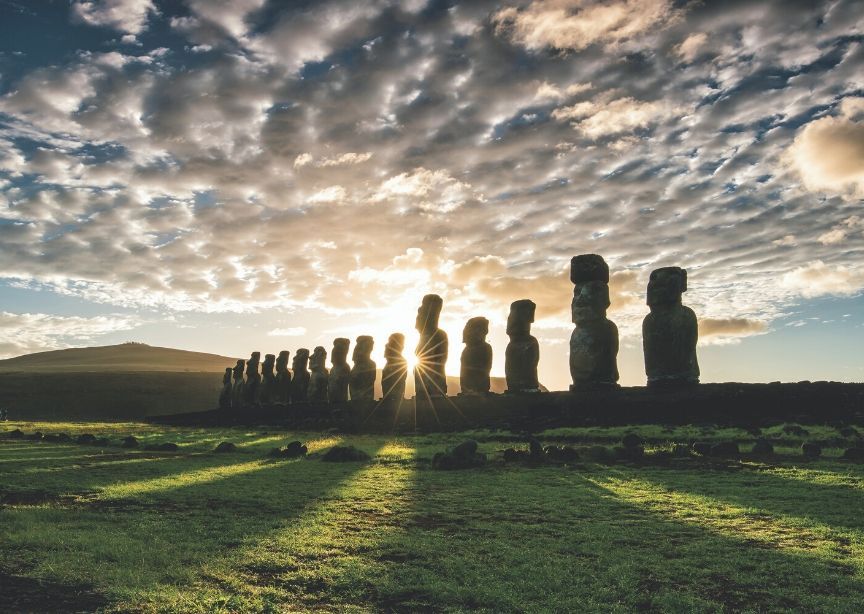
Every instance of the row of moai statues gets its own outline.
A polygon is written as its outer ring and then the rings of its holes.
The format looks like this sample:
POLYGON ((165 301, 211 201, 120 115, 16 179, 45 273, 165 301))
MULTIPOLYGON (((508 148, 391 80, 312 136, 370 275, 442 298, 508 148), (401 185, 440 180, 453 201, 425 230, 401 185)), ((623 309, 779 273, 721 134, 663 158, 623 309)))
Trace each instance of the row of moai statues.
MULTIPOLYGON (((320 345, 310 354, 307 349, 297 350, 290 372, 288 368, 289 351, 266 355, 259 375, 260 352, 254 352, 248 361, 239 360, 234 368, 226 368, 219 404, 224 407, 277 403, 338 403, 373 400, 378 365, 370 358, 375 343, 371 336, 358 336, 350 365, 346 362, 351 340, 337 337, 333 344, 330 370, 326 368, 327 350, 320 345)), ((571 390, 618 386, 617 356, 619 347, 618 328, 606 315, 610 304, 608 265, 600 255, 588 254, 572 258, 570 275, 574 288, 571 311, 574 328, 570 341, 571 390)), ((651 272, 647 292, 648 313, 643 322, 642 332, 646 374, 649 386, 697 384, 700 376, 696 352, 698 333, 695 312, 682 304, 682 295, 687 289, 687 271, 678 267, 664 267, 651 272)), ((445 371, 449 347, 447 334, 438 327, 443 301, 439 295, 424 295, 414 324, 421 337, 415 351, 417 362, 414 371, 415 394, 420 399, 447 396, 447 382, 445 371)), ((542 390, 538 380, 539 344, 531 332, 537 306, 532 300, 524 299, 511 303, 506 332, 510 339, 505 351, 505 376, 508 393, 533 393, 542 390)), ((464 326, 460 375, 461 395, 489 394, 492 348, 486 340, 490 323, 485 317, 473 317, 464 326)), ((385 346, 385 365, 381 373, 384 400, 403 400, 408 368, 403 355, 405 335, 393 333, 385 346)))

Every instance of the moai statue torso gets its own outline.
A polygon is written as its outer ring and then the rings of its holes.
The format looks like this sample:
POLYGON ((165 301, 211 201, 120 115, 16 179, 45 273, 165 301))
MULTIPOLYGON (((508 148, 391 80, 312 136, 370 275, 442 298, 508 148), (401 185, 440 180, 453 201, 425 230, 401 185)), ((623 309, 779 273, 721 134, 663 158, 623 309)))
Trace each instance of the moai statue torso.
POLYGON ((539 346, 537 340, 529 333, 533 322, 536 308, 535 302, 527 299, 512 302, 507 324, 507 334, 510 338, 505 354, 505 373, 508 393, 539 392, 539 384, 537 374, 537 367, 539 360, 539 346))
POLYGON ((573 383, 570 390, 594 386, 617 386, 619 375, 617 367, 617 356, 619 345, 617 326, 605 316, 610 303, 609 296, 609 269, 602 257, 594 254, 575 256, 571 261, 571 280, 574 284, 574 293, 571 305, 572 321, 575 325, 570 341, 570 371, 573 383))
POLYGON ((244 386, 244 403, 247 405, 254 405, 258 403, 258 397, 261 380, 259 372, 260 352, 253 352, 246 364, 246 378, 244 386))
POLYGON ((290 355, 290 351, 282 350, 279 354, 275 362, 275 402, 282 404, 289 404, 291 395, 291 374, 288 368, 288 363, 290 355))
POLYGON ((233 369, 230 367, 225 369, 223 377, 223 385, 219 397, 219 408, 224 410, 231 408, 231 402, 233 387, 232 377, 233 369))
POLYGON ((463 342, 465 346, 461 355, 460 385, 462 394, 487 394, 490 390, 490 372, 492 364, 492 347, 486 340, 489 324, 488 319, 481 317, 476 317, 468 320, 463 331, 463 342))
POLYGON ((331 367, 328 380, 328 399, 330 403, 345 403, 348 399, 348 391, 351 368, 347 362, 347 358, 350 345, 350 340, 346 338, 336 338, 333 343, 333 347, 331 355, 331 367))
POLYGON ((382 371, 382 389, 384 401, 400 403, 404 398, 407 375, 407 361, 402 354, 404 347, 404 335, 394 332, 388 339, 384 353, 386 363, 382 371))
POLYGON ((439 295, 430 294, 423 297, 421 305, 418 310, 415 326, 420 334, 420 338, 415 353, 417 357, 417 364, 414 369, 415 391, 416 398, 421 399, 432 397, 446 396, 447 388, 445 369, 449 348, 448 338, 446 333, 438 327, 439 316, 444 302, 439 295))
POLYGON ((676 267, 664 267, 653 271, 649 279, 647 298, 650 312, 643 321, 643 344, 646 372, 649 386, 664 385, 682 385, 698 383, 700 374, 696 352, 698 333, 697 319, 692 309, 681 304, 682 295, 687 289, 687 279, 686 270, 676 267))
POLYGON ((352 358, 353 364, 349 378, 350 397, 352 401, 374 401, 374 385, 377 375, 377 364, 370 358, 374 345, 374 339, 370 336, 359 336, 356 341, 352 358))
POLYGON ((309 353, 309 349, 298 349, 295 354, 292 365, 293 369, 291 385, 291 400, 292 404, 299 403, 306 403, 308 399, 308 390, 310 378, 310 374, 308 370, 309 353))
POLYGON ((266 354, 262 364, 261 383, 259 394, 259 399, 262 404, 269 404, 274 402, 275 398, 275 390, 276 386, 274 370, 276 356, 272 354, 266 354))
POLYGON ((328 371, 326 367, 327 352, 323 346, 316 346, 309 361, 309 367, 311 372, 308 393, 308 398, 309 402, 320 403, 326 403, 328 399, 328 371))
POLYGON ((236 409, 242 407, 243 403, 244 389, 245 381, 244 383, 245 361, 241 359, 237 361, 235 366, 232 371, 233 382, 231 400, 231 407, 236 409))

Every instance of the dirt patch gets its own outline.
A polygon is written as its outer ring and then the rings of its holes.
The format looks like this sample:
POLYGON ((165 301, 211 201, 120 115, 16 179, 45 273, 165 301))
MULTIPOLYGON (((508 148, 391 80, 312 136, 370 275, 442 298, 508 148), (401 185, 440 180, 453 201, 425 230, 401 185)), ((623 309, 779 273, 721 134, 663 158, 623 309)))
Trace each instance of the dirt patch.
POLYGON ((22 614, 51 612, 56 613, 74 613, 93 612, 107 605, 107 599, 88 586, 64 584, 7 574, 0 570, 0 585, 3 589, 0 593, 0 611, 22 614))
POLYGON ((14 491, 0 491, 0 507, 5 506, 31 506, 42 505, 48 503, 59 503, 63 497, 55 493, 39 490, 16 490, 14 491))

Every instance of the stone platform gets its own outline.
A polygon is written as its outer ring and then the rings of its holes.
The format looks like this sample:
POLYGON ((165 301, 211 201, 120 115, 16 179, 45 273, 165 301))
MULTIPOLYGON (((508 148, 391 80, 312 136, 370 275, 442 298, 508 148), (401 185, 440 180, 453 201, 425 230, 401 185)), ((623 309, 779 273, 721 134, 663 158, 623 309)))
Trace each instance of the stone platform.
POLYGON ((530 432, 569 426, 608 426, 644 423, 678 424, 709 423, 721 425, 758 426, 779 422, 824 423, 864 423, 864 383, 800 382, 760 384, 727 383, 703 384, 681 389, 660 389, 636 387, 513 395, 459 396, 436 399, 433 403, 405 400, 399 408, 373 401, 368 403, 277 405, 231 410, 215 410, 150 417, 147 422, 183 426, 267 426, 298 430, 336 430, 346 432, 424 432, 451 431, 480 428, 530 432))

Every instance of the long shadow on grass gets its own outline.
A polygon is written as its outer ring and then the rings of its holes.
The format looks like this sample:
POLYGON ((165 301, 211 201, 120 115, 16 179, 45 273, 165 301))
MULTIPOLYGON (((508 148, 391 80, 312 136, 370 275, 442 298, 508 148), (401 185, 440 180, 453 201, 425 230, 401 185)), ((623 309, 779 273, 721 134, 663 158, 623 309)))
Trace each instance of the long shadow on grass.
POLYGON ((640 505, 638 499, 626 500, 593 481, 608 479, 608 472, 600 468, 593 476, 557 468, 527 469, 490 469, 458 472, 418 471, 411 486, 412 500, 402 519, 405 530, 392 532, 377 548, 377 565, 368 566, 365 599, 381 609, 401 611, 484 608, 493 611, 595 611, 652 609, 686 611, 726 608, 764 610, 789 608, 813 610, 858 611, 864 606, 864 584, 849 564, 807 553, 775 549, 770 543, 755 543, 743 536, 723 535, 699 525, 699 511, 694 509, 692 522, 676 521, 640 505))
MULTIPOLYGON (((849 478, 848 474, 836 473, 837 484, 826 483, 825 479, 817 481, 788 477, 770 470, 759 471, 751 470, 725 471, 716 470, 684 471, 668 469, 657 469, 639 472, 622 468, 618 470, 623 475, 638 475, 668 489, 695 494, 725 501, 739 506, 756 508, 776 514, 805 518, 839 529, 864 530, 864 515, 857 513, 864 509, 864 489, 841 483, 849 478)), ((861 476, 852 476, 860 481, 861 476)))
MULTIPOLYGON (((216 481, 184 482, 176 488, 148 491, 146 495, 115 498, 107 502, 93 501, 90 506, 66 508, 26 507, 0 510, 0 522, 10 537, 0 548, 25 554, 16 559, 33 576, 55 577, 59 569, 63 580, 87 581, 132 604, 150 599, 156 593, 170 592, 169 586, 195 582, 201 565, 255 541, 261 536, 287 524, 333 489, 347 482, 365 465, 358 463, 333 464, 310 460, 266 462, 254 470, 226 476, 216 481)), ((226 464, 225 456, 206 460, 205 465, 226 464)))

